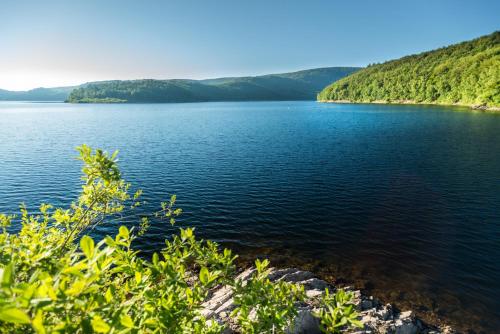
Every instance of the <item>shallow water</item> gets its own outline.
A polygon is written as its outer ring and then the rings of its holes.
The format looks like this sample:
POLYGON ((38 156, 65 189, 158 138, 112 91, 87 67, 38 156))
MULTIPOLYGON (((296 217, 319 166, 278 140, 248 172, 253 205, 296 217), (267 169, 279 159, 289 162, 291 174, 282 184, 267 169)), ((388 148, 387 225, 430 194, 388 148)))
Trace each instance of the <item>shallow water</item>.
MULTIPOLYGON (((151 209, 174 192, 178 197, 178 205, 185 210, 181 223, 196 226, 198 235, 216 240, 239 251, 244 257, 269 256, 279 265, 300 265, 339 282, 352 283, 403 308, 412 307, 429 320, 443 319, 463 330, 473 326, 489 333, 500 327, 500 121, 500 115, 479 113, 446 107, 320 104, 313 102, 269 102, 111 105, 79 105, 48 103, 0 103, 0 212, 14 212, 22 200, 33 210, 41 201, 63 205, 76 197, 79 189, 79 165, 74 147, 83 143, 109 150, 119 149, 121 166, 126 179, 143 189, 151 209)), ((173 233, 168 224, 155 223, 146 236, 138 240, 138 247, 147 252, 161 249, 164 238, 173 233)), ((114 227, 101 226, 94 234, 112 233, 114 227)))

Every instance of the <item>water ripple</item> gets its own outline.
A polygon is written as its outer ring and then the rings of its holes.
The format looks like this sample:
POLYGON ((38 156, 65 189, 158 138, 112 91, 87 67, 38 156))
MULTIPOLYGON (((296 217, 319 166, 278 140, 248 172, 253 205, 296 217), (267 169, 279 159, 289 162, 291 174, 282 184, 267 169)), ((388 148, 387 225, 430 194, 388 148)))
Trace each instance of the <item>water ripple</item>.
MULTIPOLYGON (((83 143, 110 150, 119 149, 124 178, 144 190, 149 209, 176 192, 178 203, 185 211, 181 222, 195 226, 199 234, 234 248, 247 258, 270 256, 276 264, 305 266, 326 277, 353 282, 382 298, 431 317, 445 318, 462 330, 475 326, 489 333, 500 327, 500 319, 496 312, 500 307, 500 116, 448 110, 442 107, 348 105, 318 104, 311 102, 265 102, 259 103, 213 103, 146 105, 92 105, 0 103, 0 212, 14 213, 23 200, 32 211, 43 201, 63 205, 76 198, 79 190, 79 162, 74 159, 74 147, 83 143)), ((170 225, 157 223, 136 243, 146 254, 161 249, 164 238, 174 232, 170 225)), ((117 223, 97 229, 95 235, 111 234, 117 223)))

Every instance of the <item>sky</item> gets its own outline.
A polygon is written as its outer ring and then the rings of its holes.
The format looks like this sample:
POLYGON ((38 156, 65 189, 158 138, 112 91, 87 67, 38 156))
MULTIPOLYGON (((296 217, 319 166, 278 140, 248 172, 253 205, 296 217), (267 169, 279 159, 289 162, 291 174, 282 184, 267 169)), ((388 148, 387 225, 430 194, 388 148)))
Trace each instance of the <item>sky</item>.
POLYGON ((196 79, 229 76, 256 75, 330 66, 362 66, 432 49, 481 36, 500 29, 500 0, 422 0, 416 1, 376 0, 368 1, 306 0, 302 1, 268 0, 198 0, 161 1, 147 0, 90 0, 52 1, 0 0, 0 88, 14 90, 73 85, 96 80, 153 78, 159 79, 186 78, 196 79))

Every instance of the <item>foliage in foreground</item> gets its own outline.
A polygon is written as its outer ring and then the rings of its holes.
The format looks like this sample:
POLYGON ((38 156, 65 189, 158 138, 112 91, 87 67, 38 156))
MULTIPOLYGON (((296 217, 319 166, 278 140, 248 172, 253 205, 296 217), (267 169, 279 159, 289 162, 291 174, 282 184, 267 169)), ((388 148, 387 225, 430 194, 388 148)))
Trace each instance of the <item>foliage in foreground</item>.
MULTIPOLYGON (((257 261, 255 274, 245 283, 234 278, 236 258, 229 249, 222 250, 213 242, 196 239, 192 228, 185 228, 165 242, 165 248, 152 256, 150 261, 143 258, 132 247, 133 240, 144 233, 149 225, 149 219, 166 219, 173 225, 181 210, 175 208, 175 196, 161 205, 161 209, 141 221, 137 230, 121 226, 114 237, 108 236, 97 242, 86 234, 97 225, 114 219, 127 208, 139 207, 140 190, 130 197, 128 190, 130 186, 121 179, 115 154, 110 155, 99 150, 93 151, 85 145, 79 148, 83 164, 82 191, 79 199, 65 209, 42 204, 38 214, 30 215, 22 206, 20 218, 0 214, 0 331, 9 333, 222 333, 224 326, 201 315, 202 304, 213 288, 220 285, 228 285, 233 288, 236 307, 232 315, 243 333, 280 333, 290 326, 297 313, 296 304, 304 299, 304 287, 284 282, 271 282, 268 277, 268 260, 257 261), (9 232, 18 225, 21 229, 16 233, 9 232)), ((349 304, 349 297, 339 292, 332 297, 326 294, 325 307, 319 314, 325 331, 337 330, 346 325, 358 325, 355 321, 357 315, 349 304)))
POLYGON ((318 96, 318 100, 343 100, 355 102, 371 102, 375 101, 394 102, 432 103, 445 104, 483 105, 500 107, 500 31, 469 41, 379 64, 372 65, 334 83, 324 89, 318 96))

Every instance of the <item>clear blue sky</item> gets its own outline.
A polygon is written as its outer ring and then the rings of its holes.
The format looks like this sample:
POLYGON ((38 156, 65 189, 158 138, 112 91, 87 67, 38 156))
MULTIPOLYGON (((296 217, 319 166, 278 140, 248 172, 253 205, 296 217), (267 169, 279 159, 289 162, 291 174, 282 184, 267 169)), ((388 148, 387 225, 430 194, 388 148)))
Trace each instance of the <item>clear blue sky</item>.
POLYGON ((149 78, 202 78, 224 76, 251 75, 329 66, 362 66, 474 38, 500 29, 500 0, 473 0, 365 1, 307 0, 301 1, 219 0, 180 1, 124 0, 46 1, 2 0, 0 4, 0 88, 17 90, 43 86, 69 85, 95 80, 149 78))

